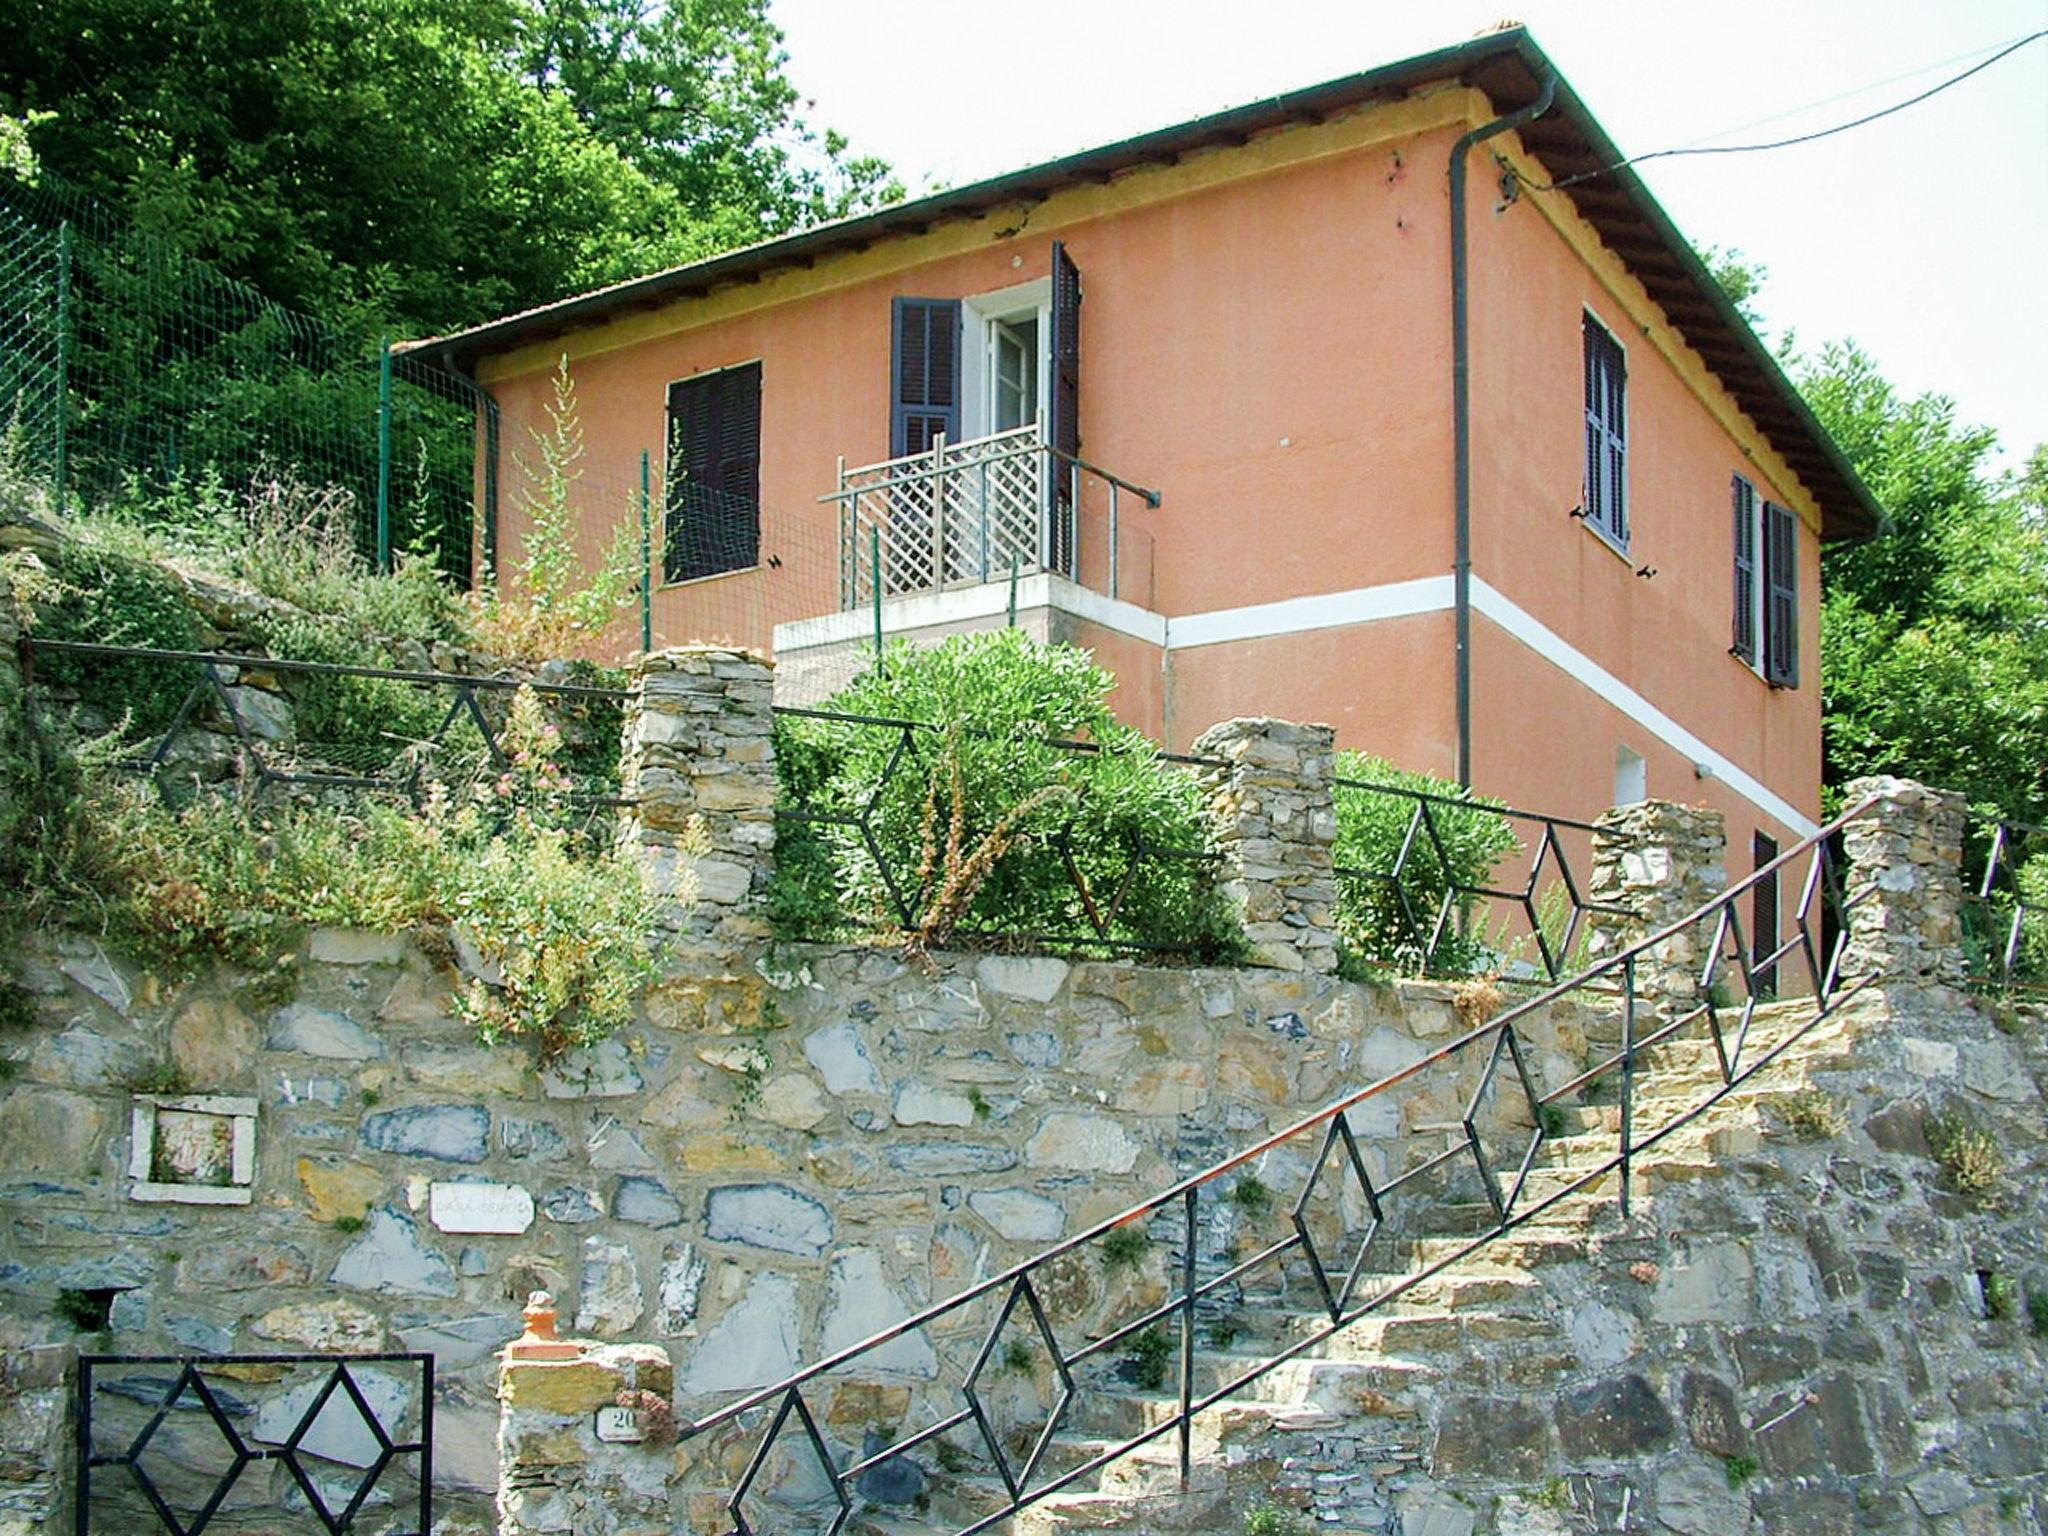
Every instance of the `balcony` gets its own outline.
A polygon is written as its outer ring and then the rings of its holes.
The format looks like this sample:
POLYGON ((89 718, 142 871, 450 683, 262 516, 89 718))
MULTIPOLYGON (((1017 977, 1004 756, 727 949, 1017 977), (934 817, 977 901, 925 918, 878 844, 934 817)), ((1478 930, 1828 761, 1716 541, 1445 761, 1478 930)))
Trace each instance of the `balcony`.
POLYGON ((820 499, 837 505, 840 523, 840 595, 842 611, 860 610, 890 598, 951 590, 1049 572, 1085 586, 1083 561, 1097 524, 1104 539, 1095 589, 1114 599, 1121 597, 1122 511, 1127 498, 1157 508, 1160 495, 1065 453, 1046 442, 1042 423, 1034 424, 953 444, 941 436, 924 452, 852 469, 840 464, 837 489, 820 499))
POLYGON ((837 488, 819 499, 836 506, 839 522, 839 611, 774 626, 778 704, 803 705, 822 700, 869 665, 879 645, 899 636, 932 641, 964 630, 1013 625, 1043 640, 1089 643, 1102 627, 1163 645, 1165 621, 1151 611, 1151 534, 1123 527, 1124 512, 1159 507, 1161 495, 1051 446, 1039 422, 1022 427, 955 443, 940 437, 921 453, 855 468, 839 464, 837 488))

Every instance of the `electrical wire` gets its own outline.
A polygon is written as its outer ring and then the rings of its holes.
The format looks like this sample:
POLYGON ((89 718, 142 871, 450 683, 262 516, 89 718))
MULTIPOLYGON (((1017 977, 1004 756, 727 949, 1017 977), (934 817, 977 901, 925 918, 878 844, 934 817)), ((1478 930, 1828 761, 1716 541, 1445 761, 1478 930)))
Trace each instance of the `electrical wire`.
POLYGON ((1646 161, 1686 156, 1743 154, 1780 149, 1821 140, 1885 118, 1925 101, 1965 81, 2021 49, 2048 36, 2048 29, 2042 29, 2012 42, 1979 63, 1911 97, 1849 121, 1809 133, 1771 141, 1737 145, 1712 146, 1698 145, 1665 149, 1631 157, 1553 182, 1542 184, 1521 182, 1527 190, 1539 192, 1562 190, 1646 161))

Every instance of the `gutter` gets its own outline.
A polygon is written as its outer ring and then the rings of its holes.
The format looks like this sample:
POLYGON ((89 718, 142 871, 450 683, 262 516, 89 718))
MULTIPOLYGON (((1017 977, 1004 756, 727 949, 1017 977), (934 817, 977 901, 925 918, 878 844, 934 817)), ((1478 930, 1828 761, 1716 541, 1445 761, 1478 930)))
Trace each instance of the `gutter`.
POLYGON ((1552 106, 1558 83, 1554 72, 1545 75, 1538 98, 1527 106, 1463 134, 1451 150, 1449 174, 1453 345, 1455 549, 1453 572, 1456 637, 1455 664, 1458 783, 1468 788, 1472 785, 1471 674, 1471 474, 1467 225, 1467 154, 1474 145, 1540 117, 1552 106))

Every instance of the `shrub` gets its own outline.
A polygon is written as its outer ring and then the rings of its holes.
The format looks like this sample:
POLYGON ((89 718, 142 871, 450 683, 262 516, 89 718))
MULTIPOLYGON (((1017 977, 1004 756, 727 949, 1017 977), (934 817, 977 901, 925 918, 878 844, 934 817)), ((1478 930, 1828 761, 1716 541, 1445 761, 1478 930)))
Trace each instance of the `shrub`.
POLYGON ((2019 1304, 2019 1285, 2011 1275, 2000 1272, 1987 1272, 1980 1275, 1980 1286, 1985 1317, 1990 1320, 2002 1320, 2013 1316, 2019 1304))
POLYGON ((469 616, 459 592, 426 552, 398 550, 389 573, 372 572, 359 542, 360 519, 354 497, 345 489, 301 481, 293 471, 264 465, 238 493, 213 476, 176 476, 155 485, 131 480, 78 521, 85 533, 137 560, 169 562, 210 571, 312 614, 333 618, 351 633, 466 643, 471 639, 469 616))
POLYGON ((615 620, 638 591, 644 574, 634 508, 621 505, 610 543, 592 567, 578 546, 577 531, 603 512, 585 504, 577 489, 584 475, 586 449, 574 385, 565 353, 554 376, 548 431, 529 428, 531 454, 514 453, 513 506, 528 518, 508 598, 490 578, 471 597, 478 634, 490 649, 519 659, 540 660, 583 649, 615 620))
POLYGON ((1341 787, 1336 792, 1337 836, 1333 854, 1337 867, 1358 872, 1340 878, 1334 925, 1345 948, 1357 961, 1403 973, 1462 976, 1486 970, 1496 959, 1476 926, 1477 900, 1454 896, 1452 887, 1487 885, 1498 862, 1520 846, 1509 820, 1491 811, 1499 803, 1472 796, 1448 781, 1396 768, 1388 761, 1354 752, 1340 752, 1336 758, 1340 778, 1444 797, 1428 803, 1427 826, 1419 827, 1397 878, 1394 872, 1420 803, 1408 796, 1341 787), (1450 915, 1434 945, 1429 942, 1448 900, 1450 915))
MULTIPOLYGON (((56 595, 34 608, 32 631, 34 638, 164 650, 196 650, 204 632, 178 581, 158 567, 92 540, 64 542, 55 561, 56 595)), ((109 725, 125 722, 133 734, 168 728, 199 674, 196 664, 171 665, 146 660, 44 652, 35 656, 38 683, 74 690, 82 702, 109 725)))
POLYGON ((631 849, 584 853, 575 841, 565 779, 549 755, 557 737, 530 689, 515 694, 504 734, 507 766, 459 792, 436 785, 423 811, 370 801, 354 811, 294 803, 251 822, 211 797, 173 811, 141 785, 109 785, 100 791, 93 811, 95 872, 110 904, 108 921, 148 962, 178 973, 215 958, 248 968, 268 967, 301 925, 328 924, 398 931, 421 924, 456 925, 485 963, 457 997, 457 1008, 486 1044, 513 1035, 537 1038, 544 1056, 600 1039, 632 1019, 637 991, 659 973, 659 950, 651 939, 663 905, 631 849))
MULTIPOLYGON (((455 698, 452 692, 385 679, 339 674, 287 672, 279 676, 292 701, 297 743, 319 760, 368 771, 381 770, 408 747, 433 737, 455 698)), ((263 637, 269 654, 300 661, 346 666, 389 665, 391 658, 331 620, 308 616, 273 620, 263 624, 263 637)), ((436 755, 444 761, 457 754, 472 767, 483 755, 483 745, 472 721, 458 719, 446 748, 436 755)))
POLYGON ((930 726, 908 733, 887 727, 785 717, 776 732, 784 806, 850 818, 866 811, 883 858, 879 863, 858 826, 783 821, 771 911, 786 937, 833 938, 861 928, 897 929, 933 945, 959 934, 1075 935, 1092 933, 1099 918, 1112 941, 1184 947, 1221 959, 1241 941, 1204 858, 1148 857, 1124 890, 1135 849, 1207 853, 1212 841, 1204 794, 1193 774, 1163 763, 1151 743, 1113 718, 1107 700, 1115 681, 1081 649, 1040 645, 1016 629, 959 635, 929 649, 898 642, 881 665, 828 701, 833 711, 930 726), (1085 740, 1098 750, 1076 752, 1055 742, 1085 740))
POLYGON ((1151 1240, 1143 1230, 1136 1225, 1114 1228, 1102 1240, 1101 1253, 1105 1266, 1111 1270, 1134 1267, 1139 1264, 1150 1250, 1151 1240))
POLYGON ((1310 1528, 1307 1523, 1295 1514, 1268 1504, 1262 1504, 1247 1512, 1244 1524, 1244 1536, 1307 1536, 1310 1528))
POLYGON ((1130 1371, 1133 1382, 1142 1389, 1152 1391, 1160 1390, 1167 1381, 1175 1347, 1173 1339, 1166 1330, 1155 1325, 1135 1335, 1131 1341, 1130 1371))

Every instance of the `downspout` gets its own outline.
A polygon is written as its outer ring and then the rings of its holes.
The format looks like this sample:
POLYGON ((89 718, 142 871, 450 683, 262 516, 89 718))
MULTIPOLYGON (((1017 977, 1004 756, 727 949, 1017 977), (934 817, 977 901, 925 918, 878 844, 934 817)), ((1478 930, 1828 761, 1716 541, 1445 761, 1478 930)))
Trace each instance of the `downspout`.
POLYGON ((1454 455, 1455 537, 1454 577, 1457 769, 1459 784, 1470 787, 1472 780, 1471 679, 1471 471, 1466 166, 1467 153, 1474 145, 1540 117, 1553 103, 1557 81, 1553 73, 1545 77, 1538 98, 1529 105, 1465 133, 1454 144, 1450 161, 1451 274, 1453 317, 1454 455))

